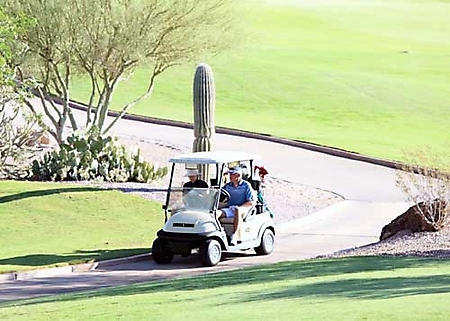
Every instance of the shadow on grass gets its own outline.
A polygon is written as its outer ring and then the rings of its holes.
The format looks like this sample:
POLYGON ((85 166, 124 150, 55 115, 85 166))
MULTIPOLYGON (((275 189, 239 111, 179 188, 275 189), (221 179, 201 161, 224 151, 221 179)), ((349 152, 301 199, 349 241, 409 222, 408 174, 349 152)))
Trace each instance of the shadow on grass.
MULTIPOLYGON (((285 262, 276 264, 229 271, 224 273, 219 273, 209 274, 191 279, 179 279, 168 282, 163 282, 143 284, 138 287, 138 291, 169 291, 206 289, 245 284, 249 285, 269 282, 294 280, 306 278, 320 277, 364 272, 387 271, 395 269, 419 267, 438 264, 436 260, 416 258, 374 257, 351 257, 347 258, 285 262)), ((126 289, 117 289, 122 294, 126 294, 126 289)), ((130 292, 135 293, 137 287, 133 287, 130 292)))
POLYGON ((4 203, 21 200, 22 199, 35 197, 39 197, 57 194, 67 193, 82 192, 86 192, 105 191, 105 189, 90 187, 74 187, 72 188, 62 188, 48 189, 31 191, 14 194, 0 197, 0 203, 4 203))
POLYGON ((0 265, 13 265, 33 268, 37 267, 54 266, 98 261, 146 253, 150 253, 150 248, 133 248, 131 249, 121 249, 109 250, 103 249, 88 251, 81 250, 66 254, 32 254, 10 258, 0 259, 0 265))
MULTIPOLYGON (((406 277, 366 278, 359 279, 353 278, 308 284, 289 287, 269 293, 259 293, 251 295, 246 299, 241 297, 238 302, 251 302, 264 300, 285 299, 312 297, 318 296, 323 297, 342 297, 356 299, 387 299, 415 295, 450 293, 450 275, 430 275, 428 276, 406 277)), ((227 304, 233 304, 231 301, 227 304)))
MULTIPOLYGON (((198 277, 194 277, 150 282, 86 292, 64 296, 37 299, 24 302, 22 304, 32 304, 57 301, 71 301, 80 299, 121 296, 178 291, 186 291, 210 289, 216 289, 233 286, 265 284, 280 281, 291 281, 292 286, 286 285, 276 288, 270 292, 256 292, 249 293, 244 290, 238 297, 239 302, 296 298, 317 296, 326 297, 372 298, 378 299, 420 294, 426 294, 450 292, 450 276, 444 275, 436 275, 412 277, 356 278, 351 273, 387 271, 404 268, 422 268, 428 265, 449 264, 442 260, 396 257, 351 257, 349 258, 309 260, 305 261, 285 262, 272 265, 254 267, 223 272, 206 274, 198 277), (337 279, 324 282, 309 282, 305 284, 295 284, 298 280, 326 276, 341 276, 337 279), (348 278, 344 274, 349 274, 348 278)), ((232 304, 236 302, 228 302, 232 304)))

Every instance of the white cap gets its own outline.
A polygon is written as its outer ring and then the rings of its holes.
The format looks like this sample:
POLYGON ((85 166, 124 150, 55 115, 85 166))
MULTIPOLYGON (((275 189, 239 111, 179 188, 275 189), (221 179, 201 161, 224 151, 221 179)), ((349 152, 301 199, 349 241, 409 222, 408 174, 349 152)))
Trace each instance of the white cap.
POLYGON ((238 166, 237 166, 233 168, 232 168, 227 171, 228 174, 237 174, 241 176, 242 176, 242 168, 238 166))
POLYGON ((185 174, 184 177, 193 176, 197 176, 201 174, 197 169, 188 169, 185 174))

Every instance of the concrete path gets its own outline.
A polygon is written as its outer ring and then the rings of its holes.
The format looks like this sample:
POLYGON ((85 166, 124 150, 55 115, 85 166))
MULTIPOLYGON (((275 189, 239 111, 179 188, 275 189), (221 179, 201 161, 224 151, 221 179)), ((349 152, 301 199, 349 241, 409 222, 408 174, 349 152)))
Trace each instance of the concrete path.
MULTIPOLYGON (((215 145, 216 150, 245 150, 260 154, 272 176, 294 182, 335 192, 343 196, 346 200, 310 216, 277 226, 276 250, 271 256, 260 257, 250 254, 228 256, 215 268, 205 268, 200 266, 195 258, 177 258, 172 265, 164 266, 157 265, 151 260, 108 266, 85 272, 74 272, 66 270, 56 273, 41 272, 37 273, 20 274, 17 281, 0 281, 0 302, 25 298, 112 286, 165 278, 195 275, 254 265, 309 258, 343 249, 376 242, 383 226, 407 209, 408 205, 400 191, 395 185, 395 172, 390 169, 361 162, 334 157, 296 148, 263 141, 225 135, 217 135, 215 145)), ((115 129, 115 134, 142 137, 149 141, 156 141, 189 149, 193 138, 191 130, 133 122, 122 120, 115 129)), ((84 117, 76 111, 78 118, 84 117)))

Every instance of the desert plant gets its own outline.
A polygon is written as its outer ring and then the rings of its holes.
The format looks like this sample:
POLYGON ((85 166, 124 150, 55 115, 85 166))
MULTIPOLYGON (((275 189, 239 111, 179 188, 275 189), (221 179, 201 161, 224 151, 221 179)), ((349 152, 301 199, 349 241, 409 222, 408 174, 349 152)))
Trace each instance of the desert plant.
MULTIPOLYGON (((209 65, 205 64, 199 64, 196 69, 194 77, 193 88, 194 129, 194 134, 195 138, 193 144, 193 152, 208 151, 212 150, 212 141, 215 131, 215 88, 213 74, 209 65)), ((209 179, 208 166, 200 166, 201 177, 204 181, 209 179)))
POLYGON ((26 112, 23 107, 22 102, 26 94, 21 89, 15 87, 16 74, 12 57, 13 48, 23 53, 27 49, 19 46, 15 42, 19 35, 24 32, 28 23, 26 17, 19 16, 13 19, 9 17, 0 9, 0 177, 13 178, 20 178, 27 174, 26 167, 29 163, 29 158, 32 158, 39 149, 37 142, 39 137, 33 134, 38 132, 42 132, 42 122, 41 117, 34 114, 26 112))
POLYGON ((143 159, 139 149, 135 152, 127 150, 126 146, 119 144, 118 139, 110 136, 104 137, 94 132, 90 132, 87 134, 74 133, 68 137, 65 143, 61 144, 58 151, 54 150, 43 155, 42 159, 34 160, 32 166, 32 170, 33 178, 37 180, 50 180, 54 181, 75 180, 96 180, 114 182, 142 182, 146 183, 160 178, 167 174, 167 167, 158 168, 143 159))
POLYGON ((41 125, 42 125, 41 118, 25 111, 20 104, 11 101, 7 104, 0 103, 0 177, 5 178, 22 178, 28 175, 27 170, 30 159, 33 159, 42 149, 39 145, 39 141, 40 137, 43 133, 41 125))
POLYGON ((450 167, 446 164, 442 162, 442 157, 432 150, 428 149, 409 153, 405 159, 407 160, 402 169, 396 171, 396 184, 407 197, 407 200, 413 203, 417 211, 427 222, 433 226, 435 230, 439 230, 447 226, 450 222, 450 167))

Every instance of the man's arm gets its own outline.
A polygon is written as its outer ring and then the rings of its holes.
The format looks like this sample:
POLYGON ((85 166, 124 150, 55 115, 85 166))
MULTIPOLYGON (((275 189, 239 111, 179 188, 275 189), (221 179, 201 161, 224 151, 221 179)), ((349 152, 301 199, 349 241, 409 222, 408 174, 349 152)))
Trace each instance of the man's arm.
POLYGON ((248 201, 247 201, 240 205, 240 207, 251 207, 255 205, 254 203, 255 202, 250 200, 248 201))
POLYGON ((251 186, 250 183, 247 182, 246 186, 245 195, 246 200, 241 206, 245 207, 249 207, 257 205, 256 204, 256 200, 255 200, 253 191, 251 186))

